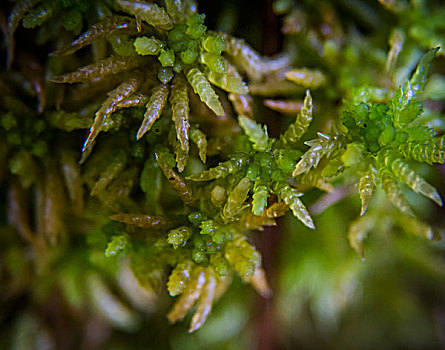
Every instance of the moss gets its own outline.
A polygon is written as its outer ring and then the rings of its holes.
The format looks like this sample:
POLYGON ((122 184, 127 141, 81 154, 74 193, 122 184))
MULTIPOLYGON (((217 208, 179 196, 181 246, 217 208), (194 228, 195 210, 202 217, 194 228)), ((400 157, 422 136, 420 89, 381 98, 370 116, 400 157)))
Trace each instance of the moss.
MULTIPOLYGON (((416 319, 429 305, 430 299, 416 309, 408 308, 405 285, 416 291, 416 298, 443 290, 442 248, 411 237, 438 238, 441 227, 424 197, 442 206, 441 192, 429 183, 442 183, 428 164, 445 163, 443 100, 427 101, 423 92, 440 90, 441 79, 429 79, 429 70, 440 76, 443 51, 430 45, 440 39, 443 8, 419 1, 409 5, 401 1, 313 2, 273 1, 274 19, 284 22, 280 33, 267 23, 266 44, 284 45, 274 57, 260 54, 243 39, 212 30, 218 18, 237 19, 234 8, 240 11, 239 33, 254 20, 248 2, 221 5, 200 3, 209 10, 208 17, 198 11, 195 1, 17 1, 12 7, 7 36, 9 68, 0 73, 0 185, 1 206, 0 279, 5 287, 5 320, 18 322, 15 332, 3 320, 0 343, 19 344, 19 336, 25 329, 36 344, 48 339, 58 344, 62 335, 51 322, 71 318, 76 326, 101 318, 108 328, 101 347, 123 337, 117 330, 158 329, 166 327, 156 315, 151 322, 146 315, 156 309, 174 323, 192 313, 189 332, 204 328, 187 339, 199 339, 208 322, 218 322, 218 302, 232 282, 242 280, 264 297, 271 296, 270 277, 276 285, 277 305, 290 303, 283 311, 283 329, 276 329, 277 337, 291 332, 296 316, 291 309, 310 310, 313 322, 324 335, 341 332, 331 345, 340 348, 364 329, 379 329, 379 322, 370 319, 356 327, 340 322, 342 311, 368 305, 360 292, 369 278, 390 300, 384 312, 400 316, 399 304, 416 319), (399 261, 394 280, 379 282, 375 271, 382 271, 399 261), (160 296, 166 290, 177 299, 167 314, 160 296), (418 286, 403 274, 415 270, 420 281, 431 281, 431 287, 418 286), (371 258, 370 268, 360 265, 352 250, 371 258), (273 250, 273 235, 282 240, 279 250, 273 250), (362 210, 351 195, 356 185, 362 210), (401 184, 424 196, 413 197, 401 184), (60 317, 52 308, 64 304, 60 317), (421 246, 418 256, 409 248, 421 246), (44 308, 49 316, 37 315, 44 308), (215 319, 210 312, 216 304, 215 319)), ((405 347, 410 331, 397 333, 389 347, 405 347)), ((162 331, 180 339, 173 327, 162 331)), ((252 31, 243 34, 255 40, 261 35, 252 31)), ((238 292, 228 291, 229 304, 238 292)), ((196 343, 194 348, 219 348, 196 343)))

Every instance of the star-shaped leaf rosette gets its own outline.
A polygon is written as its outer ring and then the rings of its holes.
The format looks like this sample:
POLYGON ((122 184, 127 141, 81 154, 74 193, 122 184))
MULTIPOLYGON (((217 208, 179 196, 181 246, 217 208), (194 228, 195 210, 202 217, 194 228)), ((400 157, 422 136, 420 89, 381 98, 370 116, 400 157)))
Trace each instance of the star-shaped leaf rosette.
MULTIPOLYGON (((110 218, 125 225, 127 232, 143 230, 145 236, 152 232, 143 244, 136 239, 128 239, 132 247, 132 269, 141 280, 147 279, 147 272, 140 271, 139 261, 151 261, 149 270, 165 271, 166 267, 172 268, 167 285, 170 295, 179 297, 167 317, 172 323, 181 320, 197 304, 196 310, 191 322, 190 331, 198 329, 204 322, 213 304, 230 284, 232 278, 236 273, 245 282, 250 284, 264 297, 270 296, 270 291, 261 262, 261 255, 250 242, 251 229, 262 230, 264 226, 276 225, 275 219, 290 211, 307 227, 314 228, 313 220, 300 198, 301 194, 292 183, 292 173, 302 152, 296 149, 297 142, 306 131, 312 119, 312 99, 308 90, 301 112, 279 139, 269 138, 267 128, 244 116, 239 116, 239 122, 246 135, 241 137, 244 141, 243 151, 233 154, 230 159, 202 172, 183 178, 173 169, 175 165, 174 156, 165 148, 156 154, 156 163, 174 191, 184 204, 183 209, 165 216, 154 214, 138 214, 119 212, 110 218)), ((300 176, 300 182, 330 190, 329 186, 318 176, 300 176)), ((141 186, 145 190, 155 185, 145 184, 153 175, 144 171, 141 177, 141 186)), ((119 243, 123 237, 115 237, 119 243)), ((114 246, 111 240, 110 249, 114 246)))
MULTIPOLYGON (((312 120, 313 103, 309 91, 307 91, 302 108, 295 120, 278 139, 269 138, 266 126, 262 126, 246 116, 239 116, 239 123, 250 141, 245 152, 239 152, 235 154, 227 161, 220 164, 201 173, 189 176, 188 180, 199 181, 208 181, 222 179, 221 186, 229 183, 229 195, 227 203, 221 210, 220 215, 221 219, 226 222, 236 220, 247 206, 255 216, 267 216, 272 218, 283 215, 290 209, 294 215, 307 227, 314 229, 314 224, 309 212, 300 198, 303 194, 291 183, 292 173, 302 153, 297 147, 298 142, 309 126, 312 120), (250 192, 252 197, 251 206, 246 203, 250 192)), ((323 180, 319 173, 313 173, 299 177, 298 185, 307 185, 329 191, 333 188, 323 180)))
POLYGON ((445 137, 436 135, 436 131, 428 127, 413 125, 423 112, 423 103, 419 100, 427 79, 427 69, 440 48, 435 48, 426 53, 419 62, 411 78, 395 92, 394 96, 388 104, 357 102, 350 104, 350 109, 342 112, 340 131, 330 135, 318 133, 319 138, 305 143, 311 148, 301 157, 293 172, 294 176, 310 172, 319 165, 321 158, 327 158, 321 175, 327 178, 333 177, 347 169, 353 174, 359 174, 358 189, 361 200, 361 215, 364 215, 377 186, 381 185, 389 200, 402 212, 412 218, 416 217, 400 187, 401 182, 408 185, 412 190, 425 196, 441 206, 443 201, 436 189, 411 168, 409 161, 425 162, 429 164, 445 162, 445 137))
MULTIPOLYGON (((118 212, 111 216, 112 220, 121 223, 129 234, 124 234, 111 238, 106 254, 116 256, 122 249, 123 241, 131 259, 131 269, 140 283, 150 289, 155 285, 160 285, 164 274, 169 273, 167 288, 170 295, 177 299, 167 317, 171 323, 182 320, 190 311, 194 309, 189 332, 195 331, 202 326, 210 312, 213 304, 226 290, 235 274, 255 288, 260 295, 268 297, 271 292, 266 279, 265 273, 261 265, 261 255, 249 241, 250 228, 260 228, 264 222, 271 224, 270 219, 263 219, 258 222, 249 218, 242 218, 238 215, 246 208, 245 196, 250 186, 249 180, 243 180, 227 193, 223 187, 214 185, 210 192, 207 188, 194 188, 173 169, 175 162, 173 155, 166 150, 156 153, 156 162, 172 189, 183 203, 185 208, 176 212, 170 212, 168 217, 164 214, 118 212)), ((151 174, 143 174, 141 182, 153 187, 151 174)))
MULTIPOLYGON (((179 151, 184 158, 189 152, 189 142, 191 131, 188 84, 203 103, 217 116, 223 116, 225 112, 212 84, 228 92, 241 95, 247 93, 247 87, 237 70, 221 54, 226 48, 226 42, 223 36, 207 33, 207 28, 204 24, 204 15, 196 13, 196 6, 193 1, 166 1, 166 8, 142 1, 117 0, 120 9, 128 15, 111 15, 92 27, 68 46, 60 49, 52 54, 59 55, 72 54, 84 47, 104 38, 111 43, 113 54, 96 62, 52 79, 55 83, 71 83, 95 81, 107 76, 119 76, 120 84, 108 93, 108 97, 97 112, 88 137, 83 147, 83 160, 88 156, 99 133, 106 128, 112 114, 120 109, 132 107, 146 107, 143 120, 136 134, 137 141, 143 137, 160 117, 168 101, 171 105, 172 119, 175 125, 179 151)), ((205 153, 201 157, 205 162, 205 153)), ((181 171, 185 166, 179 165, 181 171)))

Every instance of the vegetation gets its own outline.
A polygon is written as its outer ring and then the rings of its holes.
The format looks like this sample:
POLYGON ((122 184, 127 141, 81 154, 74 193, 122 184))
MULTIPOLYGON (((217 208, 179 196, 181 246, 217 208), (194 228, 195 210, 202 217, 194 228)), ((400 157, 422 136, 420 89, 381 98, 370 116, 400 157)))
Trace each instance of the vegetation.
POLYGON ((3 67, 0 74, 0 196, 1 228, 0 241, 1 321, 0 342, 1 348, 110 348, 235 349, 318 348, 421 349, 442 347, 444 282, 442 198, 445 174, 440 164, 445 163, 445 87, 443 47, 445 8, 439 1, 366 0, 356 1, 266 1, 263 14, 246 1, 201 3, 190 0, 141 1, 131 0, 20 0, 7 2, 1 8, 3 67), (247 283, 260 297, 252 295, 247 283))

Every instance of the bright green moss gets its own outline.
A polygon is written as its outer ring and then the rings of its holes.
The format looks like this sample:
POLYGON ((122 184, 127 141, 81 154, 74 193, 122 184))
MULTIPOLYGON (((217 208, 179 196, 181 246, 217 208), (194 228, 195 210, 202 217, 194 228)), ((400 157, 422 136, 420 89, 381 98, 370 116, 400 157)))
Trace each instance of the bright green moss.
POLYGON ((184 246, 189 238, 190 238, 192 234, 192 230, 189 228, 185 226, 172 230, 168 233, 168 237, 167 240, 169 244, 170 244, 176 249, 179 247, 184 246))
POLYGON ((228 275, 230 267, 226 259, 219 254, 214 254, 216 255, 212 256, 211 263, 214 267, 215 270, 219 276, 223 277, 228 275))
POLYGON ((202 37, 205 33, 207 29, 208 28, 204 25, 203 25, 205 17, 205 15, 203 14, 195 14, 188 19, 187 23, 187 27, 186 34, 195 39, 198 39, 202 37))
MULTIPOLYGON (((193 64, 196 60, 198 56, 198 52, 196 50, 192 49, 187 49, 184 51, 182 51, 180 55, 182 62, 188 65, 193 64)), ((178 67, 177 70, 179 69, 178 67)))
POLYGON ((200 250, 195 249, 192 253, 192 258, 195 263, 200 264, 206 263, 208 261, 207 256, 204 252, 198 251, 200 250))
POLYGON ((261 166, 259 162, 257 161, 253 161, 249 166, 247 170, 246 176, 250 179, 248 180, 255 181, 259 177, 261 169, 261 166))
POLYGON ((158 72, 158 74, 157 76, 159 80, 160 81, 164 84, 166 84, 169 82, 170 82, 174 75, 173 70, 169 67, 165 68, 161 68, 158 72))
POLYGON ((202 45, 203 47, 206 51, 215 53, 219 54, 227 48, 225 41, 222 37, 214 36, 209 36, 203 41, 202 45))
POLYGON ((160 53, 163 46, 162 42, 155 38, 150 38, 143 36, 145 37, 139 37, 135 39, 134 44, 137 53, 141 55, 156 55, 160 53))
POLYGON ((105 251, 105 256, 108 258, 117 256, 125 253, 129 249, 128 246, 130 243, 127 237, 125 236, 116 236, 112 238, 112 239, 108 244, 108 245, 105 251))
POLYGON ((256 183, 254 188, 253 191, 254 193, 252 197, 253 198, 252 207, 252 212, 256 215, 261 215, 264 211, 264 209, 267 205, 267 199, 269 196, 269 190, 266 185, 261 185, 260 183, 256 183))
POLYGON ((168 33, 168 46, 174 50, 176 52, 184 51, 187 47, 188 42, 190 42, 190 38, 186 35, 186 26, 184 25, 178 25, 172 30, 168 33))
POLYGON ((359 143, 352 143, 347 146, 346 150, 342 156, 342 160, 344 165, 347 167, 353 166, 358 164, 361 160, 363 152, 363 145, 359 143))
POLYGON ((277 160, 276 160, 278 168, 287 173, 291 172, 295 168, 296 162, 297 159, 301 156, 301 152, 292 150, 280 150, 277 160))
MULTIPOLYGON (((243 338, 233 344, 229 334, 243 335, 243 330, 233 328, 233 310, 218 318, 196 337, 184 337, 179 327, 171 337, 157 317, 163 310, 165 290, 176 299, 167 317, 171 323, 190 318, 190 332, 202 327, 214 303, 237 277, 265 297, 272 295, 255 242, 261 242, 273 274, 274 293, 273 312, 284 315, 272 338, 290 345, 282 334, 296 334, 288 324, 302 323, 292 312, 302 313, 334 348, 354 347, 356 338, 374 348, 408 346, 388 339, 410 329, 407 339, 415 339, 411 332, 418 324, 404 321, 406 317, 422 321, 427 313, 415 311, 423 295, 441 295, 442 289, 425 287, 431 280, 443 282, 441 261, 419 253, 420 241, 407 242, 404 232, 433 239, 435 230, 413 216, 435 213, 422 199, 405 198, 401 183, 441 206, 440 193, 417 173, 414 162, 445 163, 444 123, 438 116, 444 102, 434 93, 435 102, 422 102, 428 68, 438 50, 426 52, 412 75, 395 93, 391 90, 413 70, 424 44, 440 39, 442 24, 440 11, 430 11, 428 2, 354 2, 274 1, 270 9, 283 24, 281 30, 261 24, 284 49, 276 55, 262 56, 241 38, 208 30, 193 1, 131 1, 43 0, 14 2, 6 40, 10 70, 0 73, 0 167, 1 210, 0 265, 5 260, 6 271, 0 271, 8 303, 0 337, 0 345, 24 348, 18 341, 30 339, 51 344, 70 343, 51 326, 60 316, 71 321, 75 334, 86 328, 77 321, 95 324, 98 318, 107 340, 96 347, 124 346, 126 336, 114 330, 133 331, 139 322, 161 337, 159 343, 176 348, 242 348, 243 338), (396 318, 372 314, 362 323, 354 321, 365 290, 367 309, 373 306, 367 296, 378 293, 385 310, 397 310, 396 318), (403 327, 394 322, 384 323, 385 343, 374 344, 375 319, 403 320, 403 327), (346 235, 354 248, 363 255, 368 243, 374 245, 367 263, 360 265, 346 244, 346 235), (350 223, 352 213, 359 213, 358 198, 347 198, 352 187, 359 191, 362 217, 350 223), (410 267, 421 266, 422 274, 399 273, 405 257, 410 267), (403 292, 407 274, 409 291, 416 290, 416 304, 403 292), (18 33, 14 59, 14 32, 20 24, 32 35, 18 33), (32 328, 21 325, 23 315, 33 315, 32 328), (298 220, 275 221, 289 211, 298 220), (64 305, 60 315, 51 311, 51 305, 64 305), (365 242, 374 227, 377 234, 372 242, 365 242), (81 155, 82 138, 90 130, 81 155), (220 329, 220 339, 208 329, 220 329), (44 308, 46 317, 33 317, 44 308), (375 195, 381 187, 387 196, 375 195), (338 322, 353 315, 352 322, 338 322), (49 48, 57 50, 47 59, 49 48)), ((252 5, 242 0, 230 9, 226 3, 208 23, 241 35, 247 34, 257 48, 270 50, 271 42, 256 41, 260 22, 248 13, 235 14, 236 9, 252 5)), ((238 284, 221 303, 216 312, 223 312, 240 299, 238 284)), ((313 347, 302 329, 294 341, 313 347)), ((248 321, 254 343, 257 328, 253 317, 248 321)), ((242 326, 249 316, 237 303, 242 326)), ((437 344, 420 342, 413 347, 437 348, 437 344)), ((421 173, 434 181, 436 176, 423 166, 421 173)), ((419 334, 435 329, 430 325, 419 334)))
POLYGON ((173 67, 175 62, 175 55, 173 50, 168 50, 161 49, 160 53, 158 57, 159 62, 161 63, 162 67, 173 67))
POLYGON ((214 53, 206 53, 202 55, 202 60, 213 72, 222 74, 227 72, 227 67, 223 58, 221 55, 214 53))

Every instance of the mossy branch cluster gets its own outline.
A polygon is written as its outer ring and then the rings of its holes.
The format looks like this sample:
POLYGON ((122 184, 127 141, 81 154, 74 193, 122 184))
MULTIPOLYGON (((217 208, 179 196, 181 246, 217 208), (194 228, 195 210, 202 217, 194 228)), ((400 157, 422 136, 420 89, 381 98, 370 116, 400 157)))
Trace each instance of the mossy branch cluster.
MULTIPOLYGON (((7 86, 0 100, 0 164, 4 165, 0 178, 7 185, 8 199, 7 210, 8 224, 33 251, 32 261, 25 262, 37 273, 22 272, 35 282, 57 271, 49 289, 59 286, 72 307, 85 306, 88 294, 111 324, 130 331, 141 322, 137 313, 111 291, 116 275, 131 276, 133 283, 121 288, 141 290, 153 300, 158 289, 165 289, 176 299, 167 316, 173 324, 192 312, 190 333, 203 326, 215 301, 222 296, 236 275, 264 297, 272 295, 260 254, 253 244, 252 232, 276 225, 275 219, 290 211, 302 225, 314 230, 318 224, 308 208, 304 194, 313 188, 318 195, 338 191, 341 182, 357 185, 361 203, 361 216, 351 224, 348 236, 352 247, 364 255, 363 241, 376 219, 367 209, 375 192, 382 187, 388 201, 400 210, 398 217, 409 219, 410 229, 432 239, 433 228, 419 220, 400 187, 402 183, 441 206, 443 202, 437 190, 414 170, 416 163, 445 163, 445 137, 431 126, 441 117, 426 120, 430 114, 422 103, 430 66, 441 48, 406 48, 409 57, 398 63, 405 35, 400 27, 390 35, 388 54, 370 48, 370 65, 357 76, 353 73, 367 63, 360 62, 368 48, 355 45, 332 14, 329 33, 313 31, 309 24, 302 40, 304 15, 292 1, 274 1, 275 12, 284 15, 283 32, 290 37, 281 55, 264 58, 243 40, 226 33, 209 31, 193 0, 150 2, 130 0, 102 1, 24 1, 15 2, 8 20, 7 47, 10 70, 1 75, 0 86, 7 86), (32 62, 16 64, 14 53, 22 54, 20 45, 15 45, 14 34, 21 24, 25 29, 35 29, 53 51, 45 59, 44 65, 29 73, 32 62), (303 51, 296 52, 293 42, 305 42, 323 63, 318 67, 293 66, 303 51), (269 136, 268 127, 275 121, 261 119, 259 100, 283 118, 282 127, 274 130, 275 137, 269 136), (19 73, 37 88, 18 87, 15 70, 19 73), (396 68, 412 70, 418 61, 413 74, 405 74, 403 82, 397 80, 396 68), (82 148, 78 143, 79 129, 90 129, 82 148), (339 98, 343 99, 341 109, 323 108, 339 98), (62 24, 65 31, 60 37, 50 31, 62 24), (330 118, 330 131, 317 120, 330 118), (106 296, 117 313, 101 302, 106 296), (38 108, 26 103, 37 96, 38 108), (319 135, 308 142, 306 134, 319 135), (69 282, 73 290, 62 286, 69 282), (83 268, 88 278, 81 278, 83 268)), ((396 6, 397 1, 381 3, 408 21, 408 9, 396 6)), ((415 38, 423 37, 418 28, 408 31, 415 38)), ((434 24, 428 30, 440 30, 434 24)))

